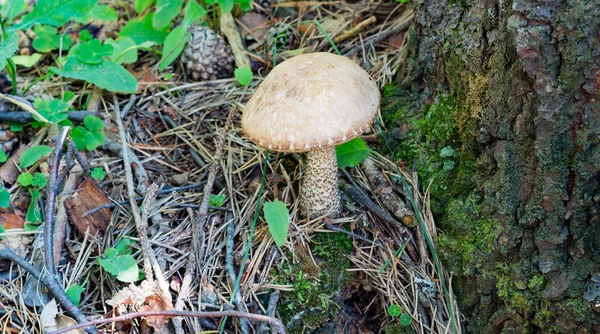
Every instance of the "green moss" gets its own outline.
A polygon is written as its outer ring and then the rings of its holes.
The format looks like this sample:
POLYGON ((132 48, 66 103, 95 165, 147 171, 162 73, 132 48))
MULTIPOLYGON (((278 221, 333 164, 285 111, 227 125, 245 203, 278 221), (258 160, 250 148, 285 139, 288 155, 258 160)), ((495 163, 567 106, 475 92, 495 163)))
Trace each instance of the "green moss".
POLYGON ((496 247, 496 240, 502 231, 501 223, 482 217, 480 199, 475 193, 471 193, 466 199, 454 199, 450 200, 447 208, 447 213, 443 218, 441 222, 441 228, 443 232, 439 235, 438 244, 442 258, 449 267, 449 269, 460 275, 470 275, 484 269, 492 257, 496 247))
POLYGON ((282 293, 278 305, 278 311, 286 325, 290 325, 290 333, 305 333, 307 329, 319 329, 329 322, 334 321, 340 306, 335 302, 338 292, 349 279, 346 269, 349 267, 350 263, 346 256, 353 248, 351 240, 341 233, 317 233, 313 238, 312 255, 321 263, 319 268, 315 271, 308 268, 314 267, 309 256, 296 254, 299 259, 299 263, 284 265, 276 271, 277 278, 276 283, 281 284, 292 285, 294 290, 282 293))

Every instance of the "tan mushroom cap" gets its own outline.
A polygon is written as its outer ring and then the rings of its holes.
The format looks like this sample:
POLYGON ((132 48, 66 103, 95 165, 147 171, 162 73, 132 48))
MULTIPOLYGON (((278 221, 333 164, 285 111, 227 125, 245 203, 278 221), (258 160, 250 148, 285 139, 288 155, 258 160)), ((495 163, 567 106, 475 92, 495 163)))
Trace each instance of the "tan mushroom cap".
POLYGON ((257 145, 270 150, 284 152, 305 152, 313 149, 334 146, 355 138, 365 131, 375 119, 380 103, 380 93, 378 87, 361 67, 347 58, 329 53, 310 53, 291 58, 276 66, 266 77, 247 104, 242 115, 242 127, 245 134, 257 145))

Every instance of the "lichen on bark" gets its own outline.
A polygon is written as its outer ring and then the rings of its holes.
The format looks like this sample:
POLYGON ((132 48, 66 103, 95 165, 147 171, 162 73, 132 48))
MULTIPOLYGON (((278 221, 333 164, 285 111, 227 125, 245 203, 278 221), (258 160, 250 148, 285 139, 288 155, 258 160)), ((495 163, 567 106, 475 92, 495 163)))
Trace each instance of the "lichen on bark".
MULTIPOLYGON (((482 197, 477 215, 501 225, 501 231, 493 242, 494 250, 484 265, 462 263, 469 258, 461 256, 460 267, 447 264, 459 276, 453 279, 462 302, 461 306, 468 318, 468 330, 475 333, 516 332, 588 333, 600 331, 596 294, 587 292, 597 286, 591 278, 600 271, 600 40, 600 2, 591 0, 570 1, 548 0, 544 1, 516 0, 512 2, 491 0, 461 2, 425 0, 418 2, 415 27, 411 28, 408 63, 400 73, 399 82, 416 105, 431 103, 433 98, 448 94, 455 97, 459 105, 455 120, 459 130, 459 140, 478 156, 474 186, 467 193, 482 197)), ((464 244, 474 233, 451 233, 457 219, 447 212, 440 215, 449 232, 443 237, 448 246, 464 244)), ((467 203, 467 197, 440 199, 448 203, 467 203)), ((448 259, 461 252, 442 249, 448 259)), ((412 108, 418 112, 425 113, 425 108, 412 108)))

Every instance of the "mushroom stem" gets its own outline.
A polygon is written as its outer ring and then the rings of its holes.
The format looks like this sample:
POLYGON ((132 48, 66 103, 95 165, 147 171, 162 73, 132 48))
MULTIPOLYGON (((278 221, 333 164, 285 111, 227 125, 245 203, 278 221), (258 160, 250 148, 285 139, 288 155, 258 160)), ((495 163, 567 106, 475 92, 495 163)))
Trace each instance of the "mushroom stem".
POLYGON ((337 171, 338 170, 336 150, 335 146, 306 152, 307 165, 303 177, 300 201, 300 206, 302 211, 305 215, 313 218, 326 215, 334 219, 341 214, 342 210, 337 171))

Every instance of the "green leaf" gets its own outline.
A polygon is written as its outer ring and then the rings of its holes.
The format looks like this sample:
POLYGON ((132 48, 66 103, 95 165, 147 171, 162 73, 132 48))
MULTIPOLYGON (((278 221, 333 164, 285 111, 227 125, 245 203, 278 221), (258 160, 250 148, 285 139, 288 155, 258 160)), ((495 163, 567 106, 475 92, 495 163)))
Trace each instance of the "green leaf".
POLYGON ((114 51, 110 58, 113 61, 118 64, 126 64, 135 63, 138 58, 138 54, 135 42, 131 38, 127 37, 119 37, 117 41, 114 41, 113 38, 105 40, 105 44, 112 45, 114 49, 114 51))
POLYGON ((2 163, 6 162, 7 158, 7 156, 5 152, 1 150, 0 151, 0 163, 2 163))
POLYGON ((86 146, 86 134, 90 132, 82 126, 77 126, 79 127, 75 127, 70 133, 70 136, 79 151, 85 150, 86 146))
POLYGON ((102 45, 101 41, 97 39, 92 40, 87 42, 80 45, 77 56, 79 60, 84 63, 93 65, 103 63, 103 57, 108 57, 112 55, 115 49, 110 44, 106 45, 102 45))
POLYGON ((4 69, 7 63, 7 59, 11 58, 18 49, 18 38, 17 34, 13 32, 9 34, 8 38, 3 41, 0 45, 0 70, 4 69))
POLYGON ((0 241, 3 237, 3 235, 6 231, 5 227, 1 225, 0 226, 0 241))
POLYGON ((130 255, 118 255, 118 251, 114 248, 107 248, 106 251, 106 257, 103 259, 99 259, 99 263, 105 270, 111 274, 116 276, 117 279, 123 282, 134 282, 139 278, 138 268, 137 264, 134 258, 130 255))
POLYGON ((336 150, 339 168, 352 167, 356 166, 366 159, 369 155, 370 151, 367 147, 366 142, 360 138, 357 137, 343 144, 337 146, 336 150))
MULTIPOLYGON (((96 167, 92 170, 91 177, 99 181, 103 179, 105 179, 104 178, 106 174, 104 170, 100 167, 96 167)), ((122 240, 124 240, 123 238, 122 240)), ((128 238, 127 240, 129 240, 128 238)))
POLYGON ((180 11, 183 4, 183 0, 157 0, 154 17, 152 22, 155 29, 163 29, 167 28, 180 11))
POLYGON ((0 192, 0 207, 3 208, 8 208, 10 205, 10 193, 5 189, 1 189, 0 192))
POLYGON ((19 175, 17 179, 17 182, 23 186, 26 187, 31 185, 33 180, 33 176, 32 174, 28 172, 24 172, 19 175))
POLYGON ((278 200, 271 202, 265 202, 263 210, 265 219, 268 225, 269 230, 276 244, 280 247, 285 243, 287 237, 290 220, 289 213, 287 208, 284 203, 278 200))
POLYGON ((121 66, 109 60, 105 60, 101 64, 93 65, 82 63, 75 57, 69 57, 62 70, 52 66, 51 70, 60 75, 65 77, 87 81, 99 87, 110 91, 124 93, 133 93, 137 91, 138 87, 137 79, 129 72, 121 66))
POLYGON ((10 126, 10 130, 15 132, 19 132, 23 130, 23 125, 21 124, 11 124, 10 126))
POLYGON ((121 37, 129 37, 138 45, 147 42, 151 42, 155 44, 163 44, 168 33, 166 28, 155 30, 152 24, 153 18, 153 12, 140 19, 131 20, 120 30, 119 35, 121 37))
POLYGON ((23 18, 22 22, 14 26, 13 29, 19 29, 24 30, 36 24, 47 24, 57 27, 61 26, 71 19, 76 20, 84 17, 92 8, 96 4, 98 0, 39 0, 32 11, 23 18))
POLYGON ((73 284, 66 290, 66 294, 69 298, 75 305, 75 306, 79 306, 81 298, 81 294, 85 291, 85 288, 77 284, 73 284))
POLYGON ((42 57, 42 54, 38 53, 33 53, 33 54, 29 56, 21 55, 16 55, 12 57, 13 62, 17 65, 18 65, 22 66, 26 68, 30 68, 34 66, 42 57))
POLYGON ((392 317, 398 317, 402 313, 402 309, 399 305, 395 304, 393 304, 388 307, 388 314, 392 317))
POLYGON ((50 39, 58 34, 58 32, 57 28, 47 25, 36 25, 33 30, 35 34, 38 39, 50 39))
MULTIPOLYGON (((41 212, 38 201, 41 196, 38 190, 32 189, 34 190, 30 190, 31 200, 30 205, 27 211, 25 219, 27 223, 36 224, 42 222, 41 212)), ((38 228, 35 226, 34 230, 38 228)))
POLYGON ((182 52, 187 40, 189 39, 189 34, 186 29, 182 26, 178 26, 170 32, 166 39, 165 39, 163 52, 160 67, 159 65, 159 70, 163 70, 174 61, 178 58, 181 53, 182 52))
POLYGON ((119 255, 127 254, 131 254, 132 249, 131 245, 135 244, 135 242, 128 238, 121 238, 114 248, 116 249, 119 255))
POLYGON ((103 133, 101 132, 93 131, 95 132, 88 132, 88 134, 86 134, 86 148, 89 152, 95 149, 104 143, 105 137, 103 133))
POLYGON ((221 11, 223 13, 228 13, 232 10, 235 3, 235 1, 233 0, 217 0, 218 3, 221 11))
POLYGON ((91 115, 87 115, 84 119, 83 122, 86 128, 90 131, 101 131, 104 126, 104 124, 101 119, 95 116, 91 115))
POLYGON ((89 41, 93 39, 93 35, 86 29, 79 31, 79 38, 81 42, 85 42, 89 41))
POLYGON ((49 146, 45 145, 39 145, 31 147, 25 151, 22 155, 20 159, 20 167, 25 168, 29 167, 36 163, 39 159, 51 153, 53 149, 49 146))
POLYGON ((2 14, 5 14, 6 16, 7 21, 9 22, 13 20, 23 12, 26 8, 26 4, 25 0, 14 0, 12 1, 5 1, 5 4, 1 6, 2 10, 2 14), (10 7, 8 11, 8 12, 5 11, 10 3, 10 7))
POLYGON ((101 5, 97 4, 92 7, 92 9, 81 19, 75 21, 81 23, 85 24, 93 21, 101 21, 108 22, 113 21, 118 19, 118 15, 115 9, 107 5, 101 5))
POLYGON ((40 173, 36 173, 31 182, 32 185, 41 189, 45 187, 47 183, 47 180, 44 174, 40 173))
POLYGON ((211 194, 210 196, 209 203, 210 206, 222 206, 226 198, 226 194, 214 195, 211 194))
POLYGON ((140 13, 146 9, 152 4, 156 1, 152 0, 135 0, 135 9, 137 13, 140 13))
POLYGON ((184 19, 182 24, 187 31, 187 28, 198 21, 207 14, 206 10, 194 0, 187 1, 184 11, 184 19))
POLYGON ((400 317, 400 324, 405 327, 410 326, 412 323, 412 318, 409 314, 405 313, 402 313, 400 317))
POLYGON ((252 80, 253 77, 253 73, 250 67, 246 65, 242 68, 236 68, 234 71, 234 75, 237 80, 242 86, 246 86, 250 84, 252 80))

